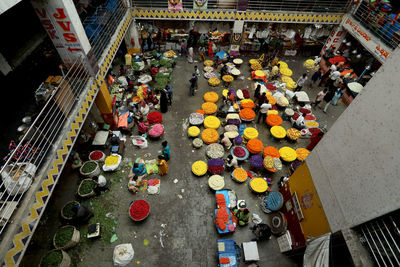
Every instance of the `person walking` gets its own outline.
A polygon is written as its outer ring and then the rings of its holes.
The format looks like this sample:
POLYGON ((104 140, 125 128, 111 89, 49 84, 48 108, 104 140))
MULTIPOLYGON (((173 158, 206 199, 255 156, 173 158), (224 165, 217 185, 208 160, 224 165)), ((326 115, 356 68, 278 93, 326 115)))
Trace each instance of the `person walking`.
POLYGON ((159 154, 157 163, 158 167, 158 174, 162 176, 167 174, 168 172, 168 168, 169 170, 168 164, 165 159, 163 155, 160 155, 159 154))
POLYGON ((190 95, 193 96, 194 96, 196 84, 197 84, 197 77, 195 73, 193 73, 191 79, 189 80, 190 82, 190 95))
POLYGON ((328 89, 328 91, 324 97, 323 99, 325 103, 326 103, 324 108, 323 111, 325 113, 327 112, 327 108, 328 108, 334 95, 334 90, 328 89))
POLYGON ((327 92, 328 91, 327 88, 324 88, 324 89, 320 91, 317 95, 315 101, 310 105, 312 106, 316 107, 321 103, 327 92))
POLYGON ((193 48, 191 45, 188 50, 188 61, 189 63, 193 63, 194 53, 193 48))
POLYGON ((305 83, 308 79, 308 78, 306 73, 304 73, 297 81, 297 86, 295 90, 295 92, 297 91, 301 91, 301 90, 305 83))
POLYGON ((269 101, 265 101, 262 105, 261 103, 260 110, 258 116, 257 123, 259 123, 260 119, 261 117, 262 119, 262 121, 265 122, 267 115, 269 109, 272 108, 272 105, 267 102, 269 101))
POLYGON ((168 97, 167 95, 168 93, 166 89, 162 89, 164 90, 161 90, 160 103, 160 110, 162 113, 166 113, 168 110, 168 97))
POLYGON ((166 84, 165 91, 166 89, 167 93, 169 105, 173 105, 172 104, 173 93, 171 85, 170 85, 168 81, 166 84))
POLYGON ((170 153, 170 149, 169 145, 167 141, 163 141, 165 142, 162 142, 162 154, 165 160, 168 161, 171 157, 170 153))
POLYGON ((197 66, 198 65, 194 66, 194 72, 196 75, 197 79, 195 89, 197 92, 198 88, 198 81, 200 77, 200 72, 197 66))
POLYGON ((312 89, 314 85, 315 85, 317 81, 321 79, 322 73, 321 69, 319 68, 312 76, 311 78, 310 89, 312 89))

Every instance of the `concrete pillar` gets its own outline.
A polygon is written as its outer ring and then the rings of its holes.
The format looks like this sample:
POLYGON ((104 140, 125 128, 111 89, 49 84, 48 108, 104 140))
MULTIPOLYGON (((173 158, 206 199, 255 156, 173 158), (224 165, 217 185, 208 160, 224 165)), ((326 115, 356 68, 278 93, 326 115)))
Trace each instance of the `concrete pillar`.
POLYGON ((45 29, 56 48, 62 60, 67 67, 71 66, 75 61, 75 60, 81 56, 85 56, 86 57, 91 49, 91 46, 87 37, 80 19, 72 0, 32 0, 31 2, 35 11, 42 23, 45 29))
POLYGON ((337 26, 332 30, 330 35, 327 39, 322 49, 322 55, 327 49, 331 49, 332 51, 336 51, 340 46, 344 39, 347 34, 347 30, 346 32, 340 25, 338 26, 337 26))
POLYGON ((135 21, 132 21, 126 33, 125 38, 125 42, 127 47, 127 51, 131 54, 134 52, 132 51, 136 51, 140 52, 141 46, 140 47, 139 37, 140 35, 135 21))
POLYGON ((105 122, 111 124, 112 122, 112 100, 106 84, 104 80, 101 83, 95 102, 97 107, 100 112, 102 117, 105 122))

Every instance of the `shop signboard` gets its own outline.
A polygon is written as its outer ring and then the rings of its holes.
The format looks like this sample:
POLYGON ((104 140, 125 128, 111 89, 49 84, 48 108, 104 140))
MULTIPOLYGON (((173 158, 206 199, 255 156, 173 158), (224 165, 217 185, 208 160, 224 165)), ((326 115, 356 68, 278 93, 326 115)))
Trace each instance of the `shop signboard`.
POLYGON ((193 9, 198 10, 206 10, 207 8, 207 4, 208 0, 194 0, 193 3, 193 9))
POLYGON ((324 54, 327 49, 331 49, 332 51, 336 51, 340 46, 343 41, 346 34, 342 27, 340 26, 336 26, 338 27, 333 28, 330 35, 327 39, 322 50, 322 51, 324 54))
POLYGON ((393 49, 390 48, 380 40, 371 33, 367 29, 354 19, 346 15, 343 20, 342 23, 343 28, 345 29, 359 41, 363 46, 365 48, 369 51, 383 64, 389 57, 393 49))
POLYGON ((42 23, 45 29, 56 48, 65 65, 70 67, 80 55, 85 55, 90 51, 91 47, 75 7, 72 1, 62 0, 45 1, 37 0, 31 1, 35 11, 42 23))

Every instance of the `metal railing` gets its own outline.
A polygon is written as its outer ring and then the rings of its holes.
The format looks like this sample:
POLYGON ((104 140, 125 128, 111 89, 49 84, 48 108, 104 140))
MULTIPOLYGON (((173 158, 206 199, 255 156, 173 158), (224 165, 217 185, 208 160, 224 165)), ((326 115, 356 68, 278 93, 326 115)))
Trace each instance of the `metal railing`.
POLYGON ((26 132, 17 146, 8 156, 7 160, 0 171, 1 177, 9 177, 6 179, 3 178, 0 184, 0 234, 2 234, 7 225, 10 218, 14 211, 15 206, 7 204, 14 203, 20 203, 31 183, 30 179, 40 179, 43 177, 34 177, 49 159, 50 152, 58 148, 60 135, 65 127, 69 127, 70 123, 69 118, 79 102, 81 95, 84 91, 91 76, 85 67, 85 59, 79 58, 72 66, 48 99, 45 105, 32 124, 26 132), (32 164, 37 168, 36 172, 28 173, 27 168, 32 164))
POLYGON ((387 13, 382 12, 379 8, 375 8, 366 1, 362 1, 358 7, 353 14, 353 17, 360 22, 361 25, 370 30, 372 34, 373 34, 382 40, 385 44, 394 49, 399 46, 400 40, 400 20, 395 21, 395 15, 388 16, 387 13))
POLYGON ((395 212, 395 213, 378 218, 358 226, 355 230, 359 232, 361 236, 361 242, 369 251, 377 266, 400 266, 400 233, 399 211, 395 212))
POLYGON ((86 17, 82 23, 83 25, 90 43, 91 44, 94 57, 98 60, 101 58, 102 54, 107 46, 108 46, 112 36, 128 10, 125 4, 122 0, 108 0, 104 6, 97 7, 95 12, 93 16, 86 17))
MULTIPOLYGON (((343 13, 347 12, 351 4, 352 0, 267 0, 269 1, 261 0, 248 0, 247 5, 247 10, 277 11, 289 11, 306 12, 329 13, 343 13)), ((237 10, 240 0, 209 0, 207 3, 207 9, 237 10)), ((132 0, 132 7, 141 8, 164 9, 168 8, 168 4, 167 0, 132 0)), ((193 9, 193 0, 181 0, 184 9, 193 9)))

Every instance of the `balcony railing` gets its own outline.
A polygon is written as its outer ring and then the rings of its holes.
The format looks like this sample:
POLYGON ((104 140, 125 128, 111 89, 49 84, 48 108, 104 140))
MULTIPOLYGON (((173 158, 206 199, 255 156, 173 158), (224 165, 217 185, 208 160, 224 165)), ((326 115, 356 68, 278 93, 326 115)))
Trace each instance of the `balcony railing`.
POLYGON ((90 43, 92 47, 93 54, 98 61, 107 46, 108 46, 112 36, 116 31, 118 26, 122 20, 128 9, 127 8, 122 0, 108 0, 106 4, 102 6, 97 7, 93 15, 86 17, 83 21, 83 25, 88 38, 90 43))
POLYGON ((389 16, 380 9, 379 8, 375 8, 366 1, 362 1, 357 9, 353 14, 354 18, 360 22, 360 24, 370 30, 372 34, 373 34, 382 40, 386 44, 390 47, 394 49, 399 46, 400 40, 400 20, 396 21, 396 17, 394 14, 389 16))
MULTIPOLYGON (((279 11, 309 12, 326 13, 345 13, 349 8, 352 0, 267 0, 269 1, 261 0, 247 0, 247 10, 279 11)), ((246 6, 246 3, 243 4, 244 1, 236 0, 209 0, 207 4, 207 9, 213 9, 238 10, 238 6, 246 6)), ((164 9, 168 8, 168 4, 167 0, 132 0, 132 7, 141 8, 164 9)), ((193 0, 182 0, 183 9, 193 9, 193 0)))
POLYGON ((32 124, 13 151, 9 154, 5 163, 1 169, 0 174, 3 178, 0 184, 0 236, 8 225, 8 221, 15 210, 15 206, 22 201, 24 196, 34 179, 40 179, 43 177, 35 177, 41 170, 52 154, 58 148, 63 129, 68 128, 71 123, 69 119, 77 106, 91 77, 84 65, 84 59, 79 59, 73 65, 59 83, 49 97, 45 105, 32 124))

